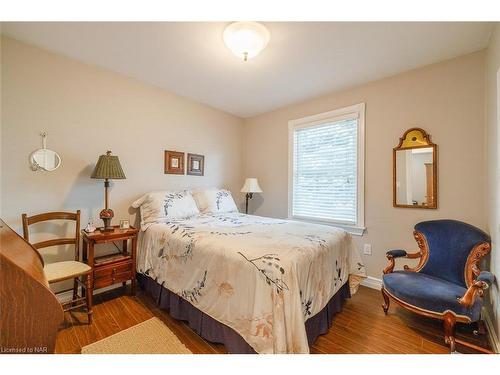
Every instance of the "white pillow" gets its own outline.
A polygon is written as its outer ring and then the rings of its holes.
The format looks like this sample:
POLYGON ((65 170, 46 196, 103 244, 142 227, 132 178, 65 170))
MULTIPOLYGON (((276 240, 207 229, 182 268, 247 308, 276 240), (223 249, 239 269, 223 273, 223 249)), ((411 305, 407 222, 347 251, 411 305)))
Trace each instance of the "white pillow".
POLYGON ((135 209, 140 207, 141 221, 141 227, 152 223, 161 222, 165 222, 174 219, 182 219, 192 217, 199 214, 199 211, 193 197, 189 191, 154 191, 146 194, 137 200, 132 205, 135 209))
POLYGON ((235 203, 230 191, 223 189, 206 189, 202 190, 196 190, 192 192, 194 198, 200 212, 205 213, 232 212, 238 212, 238 209, 235 203))

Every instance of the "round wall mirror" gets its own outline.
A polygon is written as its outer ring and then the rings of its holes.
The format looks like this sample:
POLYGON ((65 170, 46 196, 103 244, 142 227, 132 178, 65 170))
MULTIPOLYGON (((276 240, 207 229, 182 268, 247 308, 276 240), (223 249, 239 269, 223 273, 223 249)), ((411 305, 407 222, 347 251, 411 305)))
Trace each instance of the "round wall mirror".
POLYGON ((45 171, 54 171, 59 167, 61 163, 61 159, 58 153, 52 150, 46 148, 46 139, 48 133, 44 132, 40 134, 42 138, 42 148, 34 151, 30 154, 29 160, 31 165, 31 169, 34 171, 40 170, 45 171))
POLYGON ((45 171, 52 171, 58 168, 61 163, 61 159, 58 153, 52 150, 48 149, 38 149, 31 154, 30 159, 32 166, 45 171))

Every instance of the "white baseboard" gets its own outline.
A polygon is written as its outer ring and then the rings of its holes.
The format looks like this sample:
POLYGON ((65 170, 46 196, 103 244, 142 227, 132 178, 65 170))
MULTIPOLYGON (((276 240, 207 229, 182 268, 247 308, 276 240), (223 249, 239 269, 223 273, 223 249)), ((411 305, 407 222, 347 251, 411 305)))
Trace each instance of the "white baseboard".
POLYGON ((488 337, 492 348, 495 353, 500 353, 500 343, 492 322, 491 317, 488 310, 487 309, 483 307, 482 314, 484 321, 488 331, 488 337))
MULTIPOLYGON (((58 300, 63 303, 65 302, 69 302, 72 298, 73 294, 73 290, 69 290, 65 292, 57 295, 58 300)), ((120 282, 119 284, 115 284, 107 287, 101 288, 96 291, 95 290, 93 294, 95 297, 95 295, 103 293, 114 289, 121 288, 122 286, 120 282)))
POLYGON ((374 277, 369 276, 361 282, 361 285, 369 288, 374 289, 380 290, 382 286, 382 280, 374 277))

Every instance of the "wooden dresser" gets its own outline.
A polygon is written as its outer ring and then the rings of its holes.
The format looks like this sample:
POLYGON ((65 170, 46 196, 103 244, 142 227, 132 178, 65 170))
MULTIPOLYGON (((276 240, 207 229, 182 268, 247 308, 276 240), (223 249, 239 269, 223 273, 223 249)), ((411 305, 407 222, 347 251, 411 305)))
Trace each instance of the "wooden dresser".
POLYGON ((55 295, 50 289, 43 271, 43 260, 37 251, 20 236, 0 220, 0 354, 31 353, 53 353, 58 329, 63 320, 63 310, 55 295))

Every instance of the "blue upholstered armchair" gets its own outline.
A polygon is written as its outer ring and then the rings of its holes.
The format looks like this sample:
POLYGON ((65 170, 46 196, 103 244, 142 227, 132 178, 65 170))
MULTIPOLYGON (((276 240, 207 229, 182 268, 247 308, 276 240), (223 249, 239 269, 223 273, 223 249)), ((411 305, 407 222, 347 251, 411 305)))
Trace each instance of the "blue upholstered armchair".
MULTIPOLYGON (((494 282, 494 276, 490 272, 480 271, 480 261, 490 250, 490 237, 481 230, 463 222, 452 220, 423 221, 415 226, 414 233, 419 249, 418 253, 408 253, 404 250, 393 250, 386 252, 389 264, 384 270, 382 292, 384 299, 383 309, 387 314, 390 298, 403 307, 418 314, 439 319, 444 321, 444 338, 453 353, 455 350, 456 340, 454 334, 455 322, 471 323, 479 321, 483 302, 483 291, 494 282), (415 269, 407 266, 401 271, 394 271, 396 258, 420 259, 415 269)), ((460 341, 462 345, 467 343, 460 341)))

